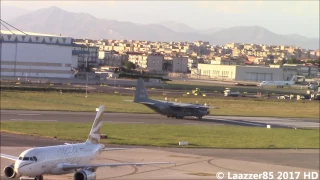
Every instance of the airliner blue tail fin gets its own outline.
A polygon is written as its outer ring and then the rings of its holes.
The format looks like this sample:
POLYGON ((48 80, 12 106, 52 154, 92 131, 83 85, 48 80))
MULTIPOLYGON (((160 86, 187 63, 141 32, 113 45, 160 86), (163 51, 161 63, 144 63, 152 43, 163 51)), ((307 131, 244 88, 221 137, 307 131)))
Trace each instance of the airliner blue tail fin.
POLYGON ((295 76, 294 75, 290 81, 295 81, 297 77, 295 76))
POLYGON ((99 108, 99 109, 97 113, 92 127, 89 135, 87 141, 88 142, 95 144, 99 144, 100 142, 100 129, 103 124, 102 118, 103 120, 104 107, 102 104, 99 108))

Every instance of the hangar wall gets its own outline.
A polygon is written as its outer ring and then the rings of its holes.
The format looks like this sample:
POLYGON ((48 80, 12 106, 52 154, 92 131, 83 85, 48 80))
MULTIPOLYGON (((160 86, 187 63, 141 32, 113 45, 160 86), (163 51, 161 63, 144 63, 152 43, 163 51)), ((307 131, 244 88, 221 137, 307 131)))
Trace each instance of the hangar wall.
MULTIPOLYGON (((204 76, 211 78, 223 78, 232 80, 243 81, 255 81, 259 82, 267 80, 283 80, 283 69, 278 67, 274 67, 252 66, 229 65, 224 65, 206 64, 198 64, 198 66, 197 75, 204 76)), ((196 72, 192 72, 193 74, 196 72)))
POLYGON ((236 79, 234 80, 256 81, 258 82, 263 81, 275 81, 277 80, 282 81, 283 79, 283 69, 281 68, 264 67, 254 66, 237 66, 236 71, 236 79))
POLYGON ((32 33, 28 33, 27 35, 16 32, 17 34, 10 32, 1 30, 1 38, 0 36, 1 44, 0 48, 1 72, 1 76, 33 77, 68 78, 74 77, 71 68, 77 66, 77 56, 73 57, 72 52, 72 38, 32 33))
POLYGON ((72 75, 71 71, 72 57, 72 46, 64 46, 52 45, 40 44, 18 43, 2 43, 1 56, 1 76, 18 76, 41 77, 51 77, 70 78, 72 75))

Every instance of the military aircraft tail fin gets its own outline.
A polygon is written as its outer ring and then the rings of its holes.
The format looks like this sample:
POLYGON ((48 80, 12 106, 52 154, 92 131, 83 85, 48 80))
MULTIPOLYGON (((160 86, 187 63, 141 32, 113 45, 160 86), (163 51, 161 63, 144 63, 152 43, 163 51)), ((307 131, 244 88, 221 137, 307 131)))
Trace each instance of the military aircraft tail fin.
POLYGON ((134 102, 148 102, 149 100, 148 96, 144 82, 142 78, 138 78, 140 79, 137 79, 137 84, 135 94, 134 102))

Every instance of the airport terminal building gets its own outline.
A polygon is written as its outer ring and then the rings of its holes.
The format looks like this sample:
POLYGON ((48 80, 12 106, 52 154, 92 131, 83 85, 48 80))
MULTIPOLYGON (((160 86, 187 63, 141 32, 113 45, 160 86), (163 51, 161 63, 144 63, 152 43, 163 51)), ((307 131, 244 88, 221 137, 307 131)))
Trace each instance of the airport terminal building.
POLYGON ((72 37, 67 37, 44 34, 40 34, 28 32, 23 33, 18 31, 7 31, 1 30, 1 38, 0 36, 1 43, 0 48, 1 70, 1 76, 22 77, 34 77, 57 78, 68 78, 75 77, 71 69, 78 66, 78 55, 74 52, 73 41, 72 37))
POLYGON ((194 69, 192 72, 192 77, 200 76, 198 77, 217 78, 230 80, 243 81, 257 81, 255 82, 278 80, 283 80, 283 69, 279 67, 274 67, 256 66, 252 66, 230 65, 225 65, 205 64, 198 64, 198 69, 194 69))

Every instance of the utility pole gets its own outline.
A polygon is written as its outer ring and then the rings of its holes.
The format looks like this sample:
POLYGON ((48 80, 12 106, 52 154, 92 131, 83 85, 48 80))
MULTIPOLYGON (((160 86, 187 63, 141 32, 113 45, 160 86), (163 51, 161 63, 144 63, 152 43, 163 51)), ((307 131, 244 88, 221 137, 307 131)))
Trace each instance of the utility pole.
MULTIPOLYGON (((85 96, 87 99, 87 94, 88 80, 88 56, 90 55, 87 55, 86 58, 86 96, 85 96)), ((89 52, 89 49, 87 45, 88 50, 89 52)))

